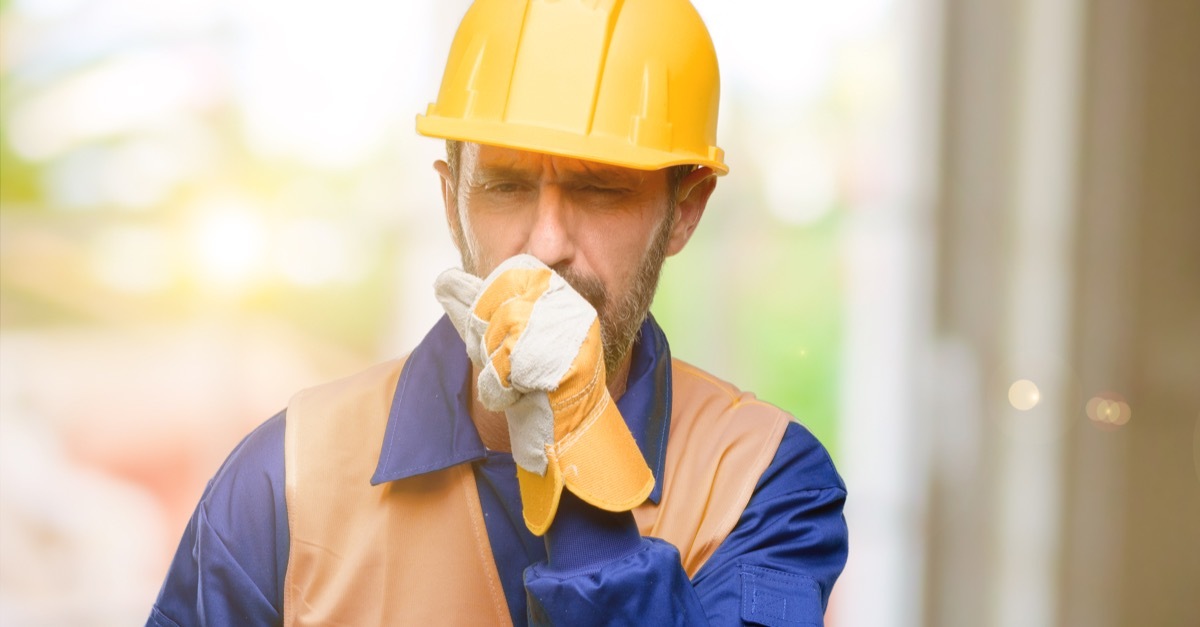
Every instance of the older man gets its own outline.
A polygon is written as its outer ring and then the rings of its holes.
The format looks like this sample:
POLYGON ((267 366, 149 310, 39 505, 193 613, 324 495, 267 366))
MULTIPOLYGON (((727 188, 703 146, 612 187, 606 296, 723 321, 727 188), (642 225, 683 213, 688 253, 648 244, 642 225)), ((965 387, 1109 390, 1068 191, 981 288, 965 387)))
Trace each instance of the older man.
POLYGON ((718 94, 716 59, 707 30, 687 1, 480 0, 468 11, 455 38, 437 102, 417 121, 418 132, 447 140, 447 160, 436 162, 449 228, 464 264, 439 276, 434 292, 448 314, 408 356, 300 394, 241 443, 210 483, 187 529, 148 624, 300 624, 818 625, 846 557, 845 488, 822 445, 784 412, 670 355, 665 335, 648 313, 663 261, 686 246, 726 165, 715 140, 718 94))

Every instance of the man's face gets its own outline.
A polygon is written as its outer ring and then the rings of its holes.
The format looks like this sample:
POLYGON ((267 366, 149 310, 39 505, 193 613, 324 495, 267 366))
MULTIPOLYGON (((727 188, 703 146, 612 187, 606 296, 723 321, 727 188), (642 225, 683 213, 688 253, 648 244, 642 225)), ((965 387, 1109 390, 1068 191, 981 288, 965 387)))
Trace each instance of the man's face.
POLYGON ((457 180, 451 181, 445 163, 439 163, 447 205, 447 218, 467 271, 484 278, 502 261, 519 253, 530 253, 558 272, 597 309, 601 323, 606 365, 610 376, 626 356, 649 309, 665 255, 671 254, 679 209, 669 190, 666 170, 643 171, 561 157, 476 144, 462 144, 457 180))

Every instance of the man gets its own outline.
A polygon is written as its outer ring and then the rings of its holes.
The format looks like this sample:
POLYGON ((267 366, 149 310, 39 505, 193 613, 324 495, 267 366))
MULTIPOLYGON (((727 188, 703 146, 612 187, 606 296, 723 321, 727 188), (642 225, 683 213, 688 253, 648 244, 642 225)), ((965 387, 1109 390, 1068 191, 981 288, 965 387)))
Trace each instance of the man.
POLYGON ((663 261, 686 246, 726 165, 715 142, 718 84, 715 53, 704 24, 687 1, 478 0, 465 16, 453 44, 437 102, 417 121, 418 132, 447 140, 447 160, 436 163, 449 227, 464 264, 439 276, 435 294, 448 313, 410 355, 346 379, 303 392, 235 449, 202 496, 148 623, 160 625, 308 624, 821 625, 830 590, 846 561, 845 488, 822 445, 784 412, 669 355, 666 337, 647 313, 663 261))

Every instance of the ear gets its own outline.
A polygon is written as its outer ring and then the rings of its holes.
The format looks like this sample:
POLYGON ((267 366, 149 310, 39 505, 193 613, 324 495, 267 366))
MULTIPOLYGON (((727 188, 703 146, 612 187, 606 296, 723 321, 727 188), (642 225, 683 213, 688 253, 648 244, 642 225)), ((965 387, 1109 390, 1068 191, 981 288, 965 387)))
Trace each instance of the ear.
POLYGON ((461 243, 458 234, 462 232, 457 206, 457 186, 451 175, 447 162, 443 160, 436 160, 433 165, 439 176, 446 220, 451 232, 455 245, 461 249, 461 243))
POLYGON ((679 186, 676 207, 676 221, 672 229, 667 248, 667 256, 674 255, 681 251, 690 239, 704 212, 708 201, 716 186, 717 178, 711 168, 701 166, 697 168, 684 177, 679 186))

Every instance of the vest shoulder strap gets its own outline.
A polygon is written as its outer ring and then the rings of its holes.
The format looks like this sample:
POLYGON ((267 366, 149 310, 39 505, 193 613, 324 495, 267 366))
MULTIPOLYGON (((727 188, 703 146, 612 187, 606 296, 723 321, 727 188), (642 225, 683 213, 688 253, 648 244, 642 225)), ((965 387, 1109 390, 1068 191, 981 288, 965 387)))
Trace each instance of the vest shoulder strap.
POLYGON ((465 464, 376 486, 370 484, 382 445, 391 403, 405 361, 395 359, 357 375, 298 393, 288 405, 285 430, 285 475, 288 521, 291 539, 284 594, 284 624, 289 626, 342 624, 457 625, 511 625, 511 621, 490 548, 471 465, 465 464))
POLYGON ((793 419, 787 413, 683 361, 672 360, 672 411, 660 505, 647 502, 634 511, 642 534, 667 540, 679 549, 685 571, 692 578, 734 528, 750 499, 759 479, 774 458, 786 426, 793 419))

